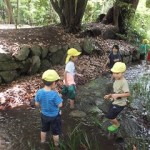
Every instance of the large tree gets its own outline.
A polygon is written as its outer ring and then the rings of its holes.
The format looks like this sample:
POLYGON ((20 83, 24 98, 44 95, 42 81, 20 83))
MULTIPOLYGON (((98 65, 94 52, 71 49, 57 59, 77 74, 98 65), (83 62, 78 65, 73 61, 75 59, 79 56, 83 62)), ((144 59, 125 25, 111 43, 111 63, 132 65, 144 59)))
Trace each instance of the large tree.
POLYGON ((87 3, 88 0, 50 0, 51 3, 54 9, 57 13, 60 19, 61 25, 66 28, 68 32, 76 32, 80 30, 82 20, 87 3))
POLYGON ((13 12, 10 0, 5 0, 5 1, 7 8, 8 20, 9 25, 10 24, 14 23, 13 12))
POLYGON ((122 33, 126 33, 126 31, 129 26, 129 24, 128 24, 131 18, 133 18, 137 7, 139 2, 139 0, 116 0, 112 8, 109 9, 107 14, 106 15, 102 20, 102 23, 109 24, 111 23, 112 24, 118 28, 121 34, 122 33))

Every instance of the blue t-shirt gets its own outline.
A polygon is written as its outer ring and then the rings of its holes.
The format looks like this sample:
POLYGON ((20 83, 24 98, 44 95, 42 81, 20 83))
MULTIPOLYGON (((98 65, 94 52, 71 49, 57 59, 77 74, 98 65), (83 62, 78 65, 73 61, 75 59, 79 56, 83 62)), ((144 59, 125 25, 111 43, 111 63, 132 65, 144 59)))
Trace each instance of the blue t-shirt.
POLYGON ((51 91, 47 91, 43 88, 41 89, 39 89, 36 94, 35 97, 35 101, 39 103, 41 107, 41 113, 46 116, 53 117, 57 116, 59 112, 59 108, 58 106, 63 100, 56 91, 52 90, 51 91))
POLYGON ((109 66, 110 70, 116 62, 122 61, 121 54, 118 52, 117 54, 113 54, 113 52, 110 52, 109 57, 110 62, 108 66, 109 66))

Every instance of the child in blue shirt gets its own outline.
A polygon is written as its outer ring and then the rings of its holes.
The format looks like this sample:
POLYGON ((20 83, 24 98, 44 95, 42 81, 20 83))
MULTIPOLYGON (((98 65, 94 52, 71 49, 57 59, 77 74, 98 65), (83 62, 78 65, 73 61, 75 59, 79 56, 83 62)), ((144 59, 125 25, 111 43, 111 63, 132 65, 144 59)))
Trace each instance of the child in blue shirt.
POLYGON ((118 62, 122 61, 121 55, 119 51, 119 46, 117 45, 113 45, 112 49, 109 55, 106 63, 105 68, 108 67, 109 67, 110 70, 116 62, 118 62))
POLYGON ((42 124, 41 131, 41 143, 44 143, 46 140, 46 134, 51 128, 52 136, 53 134, 54 145, 57 146, 59 145, 59 136, 61 133, 61 118, 59 113, 60 109, 58 108, 62 107, 62 99, 58 93, 59 92, 55 91, 56 86, 57 82, 60 78, 56 71, 54 70, 48 70, 43 73, 42 78, 44 84, 44 88, 38 90, 35 96, 35 105, 41 107, 41 120, 42 124))

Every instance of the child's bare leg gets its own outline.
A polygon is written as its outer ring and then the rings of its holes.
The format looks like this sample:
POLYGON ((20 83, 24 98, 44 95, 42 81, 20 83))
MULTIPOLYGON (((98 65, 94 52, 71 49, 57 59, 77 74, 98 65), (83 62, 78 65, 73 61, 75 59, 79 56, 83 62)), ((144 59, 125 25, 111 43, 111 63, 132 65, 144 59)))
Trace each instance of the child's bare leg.
POLYGON ((59 145, 59 135, 53 135, 53 137, 54 145, 57 146, 59 145))
POLYGON ((116 118, 114 119, 112 119, 110 120, 112 124, 116 126, 117 127, 121 126, 120 125, 120 124, 116 118))
POLYGON ((46 140, 46 132, 41 132, 41 143, 45 142, 46 140))
POLYGON ((74 105, 74 100, 69 99, 70 103, 70 107, 72 110, 75 106, 74 107, 75 103, 74 105))

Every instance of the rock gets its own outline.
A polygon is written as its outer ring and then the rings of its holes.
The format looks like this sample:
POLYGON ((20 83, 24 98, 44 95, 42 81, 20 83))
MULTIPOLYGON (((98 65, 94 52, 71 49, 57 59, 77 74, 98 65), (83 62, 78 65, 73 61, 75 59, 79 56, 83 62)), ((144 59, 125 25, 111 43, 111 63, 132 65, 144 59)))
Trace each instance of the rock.
POLYGON ((82 52, 82 49, 79 43, 74 43, 76 44, 71 44, 70 43, 69 48, 74 48, 81 52, 82 52))
POLYGON ((80 33, 79 37, 81 38, 82 36, 82 38, 89 37, 95 37, 101 35, 101 29, 97 27, 92 27, 88 29, 87 29, 80 33))
POLYGON ((127 64, 131 63, 132 61, 132 55, 128 55, 130 56, 123 56, 123 62, 127 64))
POLYGON ((72 113, 68 114, 73 117, 77 117, 82 118, 86 116, 86 113, 82 111, 76 110, 74 110, 70 112, 72 113))
POLYGON ((4 62, 0 62, 0 71, 14 70, 20 68, 20 64, 14 61, 6 61, 4 62))
POLYGON ((39 56, 40 57, 42 52, 40 51, 42 51, 40 46, 37 46, 35 45, 31 47, 31 52, 32 56, 39 56))
POLYGON ((108 39, 116 39, 117 35, 116 37, 117 29, 113 28, 115 29, 111 28, 113 29, 108 29, 105 31, 103 31, 102 36, 105 40, 108 39))
POLYGON ((51 64, 49 61, 50 60, 45 59, 41 61, 40 71, 43 71, 41 72, 48 70, 46 69, 50 69, 52 65, 51 64))
POLYGON ((30 51, 29 47, 25 46, 26 47, 23 47, 19 50, 17 54, 14 55, 15 59, 21 61, 25 60, 28 56, 30 52, 30 51))
POLYGON ((23 74, 27 74, 30 69, 30 68, 32 64, 32 59, 30 58, 26 59, 28 60, 22 61, 22 66, 20 70, 20 73, 23 74))
POLYGON ((88 111, 91 113, 97 113, 102 114, 102 111, 96 106, 91 106, 91 107, 88 111))
POLYGON ((54 53, 52 53, 50 57, 50 63, 51 61, 52 65, 54 65, 63 64, 61 65, 65 64, 65 60, 66 56, 65 53, 66 55, 66 50, 64 50, 61 46, 60 49, 59 49, 54 53))
POLYGON ((41 63, 39 56, 33 56, 32 59, 32 64, 30 69, 29 74, 32 74, 30 75, 37 73, 39 71, 41 63))
POLYGON ((61 47, 63 46, 50 46, 49 48, 49 52, 54 53, 63 48, 61 47))
POLYGON ((94 49, 94 47, 92 39, 85 39, 83 43, 83 48, 84 52, 88 54, 92 54, 92 52, 94 49))
POLYGON ((5 53, 0 53, 0 62, 8 61, 12 60, 11 54, 5 53))
POLYGON ((5 83, 9 83, 18 77, 19 75, 16 70, 12 70, 14 71, 4 71, 0 72, 0 75, 2 79, 3 79, 5 83))
POLYGON ((41 53, 41 58, 43 59, 47 56, 49 49, 46 47, 42 47, 42 52, 41 50, 42 55, 41 53))

